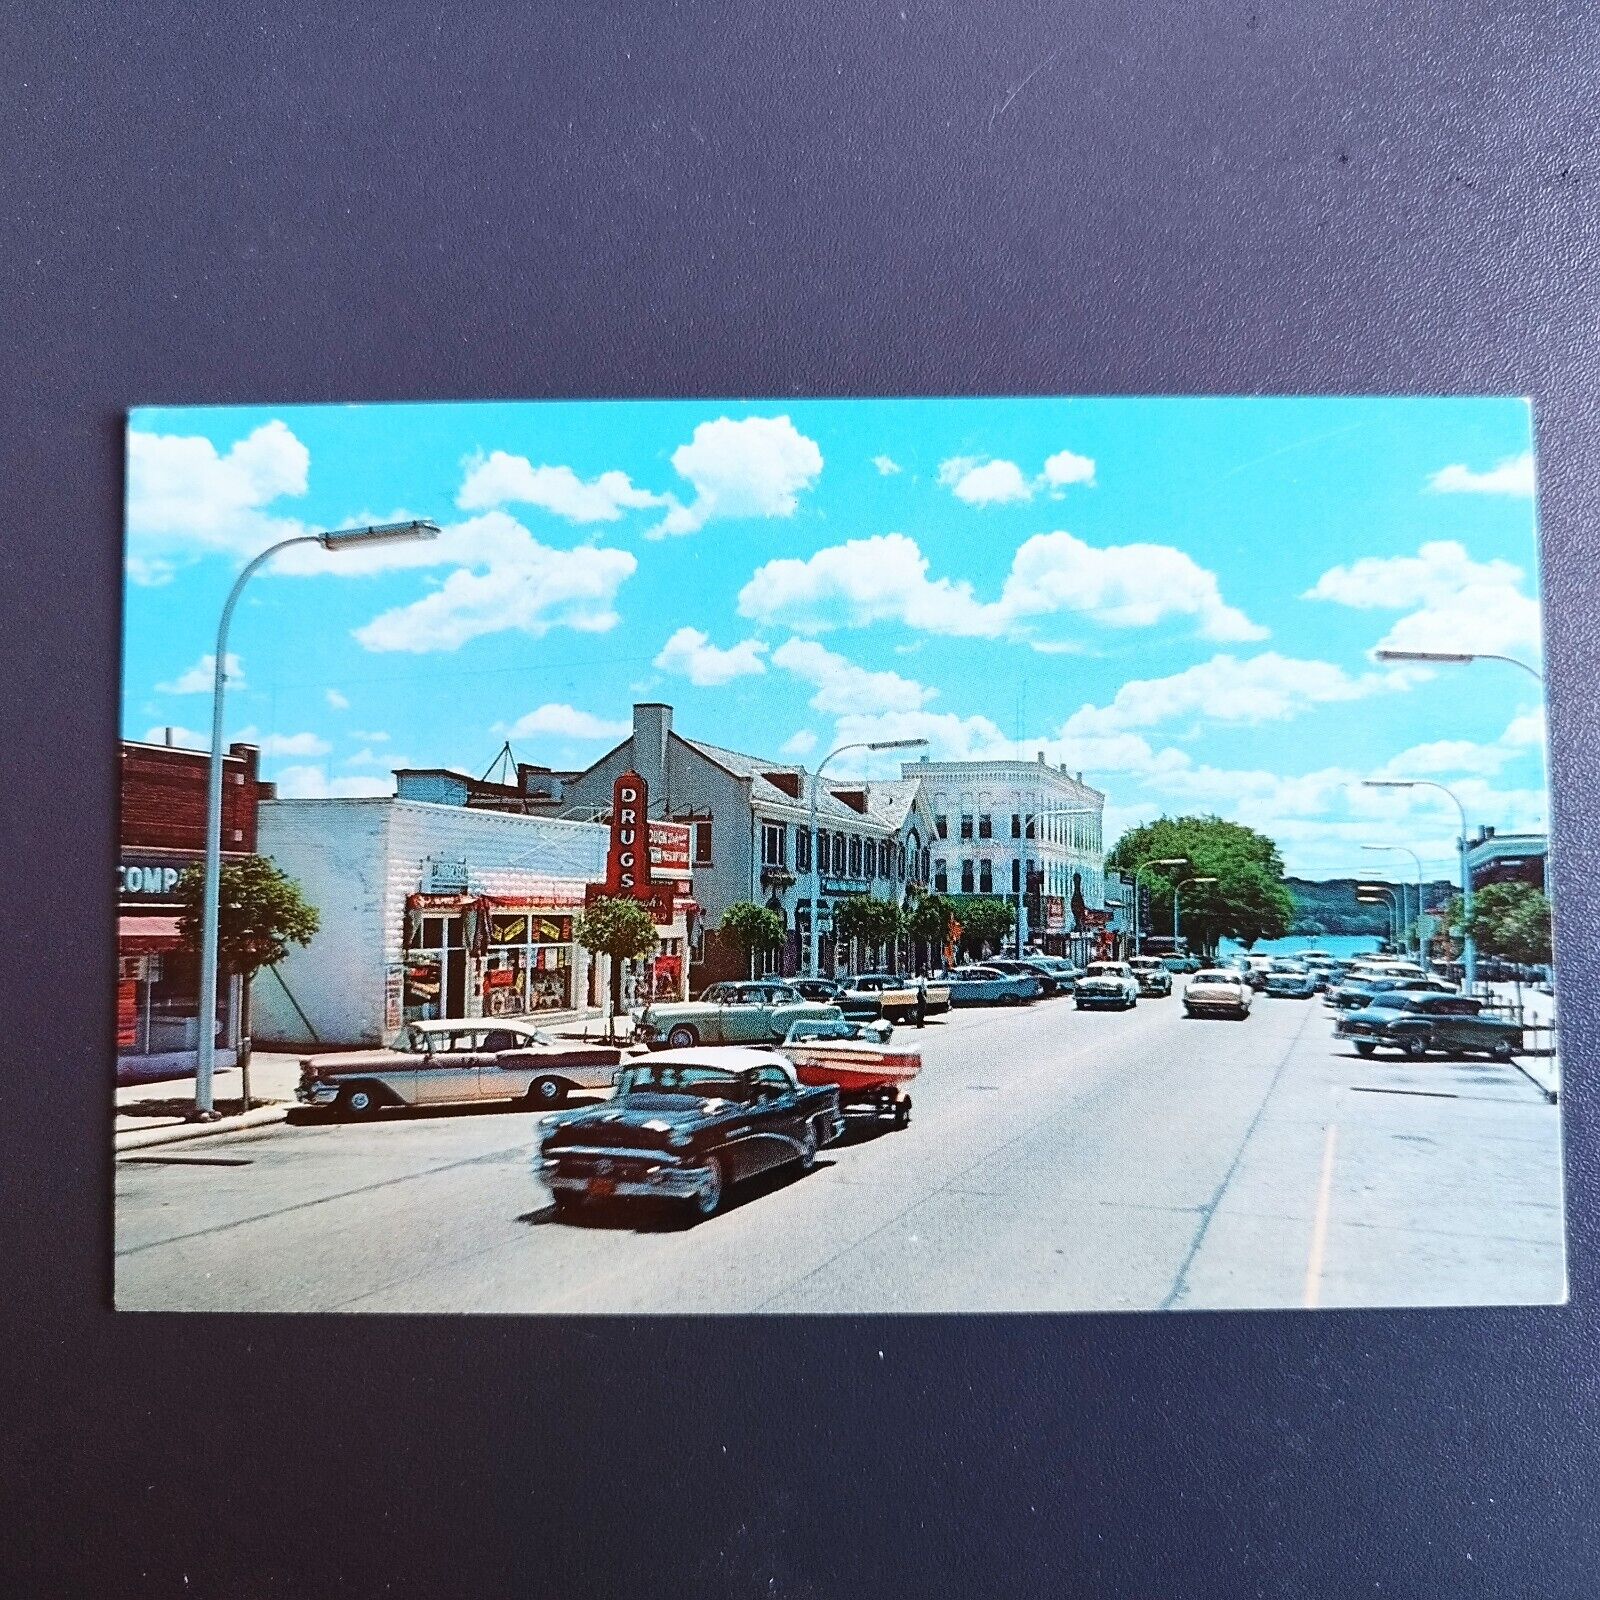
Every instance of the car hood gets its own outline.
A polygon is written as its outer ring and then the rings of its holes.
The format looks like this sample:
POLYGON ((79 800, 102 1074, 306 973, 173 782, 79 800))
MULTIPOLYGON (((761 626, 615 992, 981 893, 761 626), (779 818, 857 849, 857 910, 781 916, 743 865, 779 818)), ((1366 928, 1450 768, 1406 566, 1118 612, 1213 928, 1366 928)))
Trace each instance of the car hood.
POLYGON ((420 1058, 418 1055, 381 1048, 370 1048, 364 1050, 324 1053, 302 1058, 310 1063, 313 1069, 320 1073, 345 1073, 354 1071, 403 1068, 415 1065, 420 1058))
POLYGON ((747 1103, 716 1097, 640 1094, 563 1117, 544 1139, 545 1146, 594 1143, 600 1137, 604 1142, 645 1146, 666 1142, 670 1134, 700 1127, 711 1121, 750 1111, 747 1103))

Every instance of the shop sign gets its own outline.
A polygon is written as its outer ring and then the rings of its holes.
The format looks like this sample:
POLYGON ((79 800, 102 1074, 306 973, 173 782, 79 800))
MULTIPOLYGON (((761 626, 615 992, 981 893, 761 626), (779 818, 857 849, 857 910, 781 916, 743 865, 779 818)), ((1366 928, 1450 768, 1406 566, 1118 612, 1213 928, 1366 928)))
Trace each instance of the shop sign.
POLYGON ((486 970, 483 977, 483 988, 488 991, 504 988, 511 988, 516 986, 517 973, 511 967, 486 970))
POLYGON ((469 885, 466 857, 451 857, 431 856, 425 859, 422 886, 424 892, 465 894, 469 885))
POLYGON ((118 982, 117 1003, 117 1048, 134 1047, 137 1043, 138 1002, 137 998, 138 984, 135 978, 120 978, 118 982))
POLYGON ((620 774, 614 785, 610 843, 607 860, 606 892, 614 896, 648 898, 651 876, 646 824, 648 795, 644 780, 635 771, 620 774))
POLYGON ((418 892, 408 896, 406 903, 408 910, 432 912, 450 912, 463 910, 475 904, 473 896, 457 893, 418 892))
POLYGON ((528 917, 523 914, 497 914, 490 917, 490 942, 494 944, 522 944, 527 942, 528 926, 528 917))
POLYGON ((1051 896, 1045 899, 1045 931, 1052 933, 1060 933, 1066 930, 1066 903, 1064 898, 1051 896))
POLYGON ((190 864, 188 859, 169 859, 156 861, 124 861, 119 864, 117 878, 118 896, 126 900, 164 900, 172 898, 184 868, 190 864))
POLYGON ((1086 929, 1104 929, 1110 926, 1112 918, 1111 910, 1095 909, 1085 907, 1081 916, 1082 926, 1086 929))
POLYGON ((687 884, 691 879, 691 827, 686 823, 650 821, 648 827, 650 877, 656 883, 671 880, 687 884))
POLYGON ((391 1037, 402 1025, 404 1018, 403 1012, 406 968, 403 964, 389 964, 385 971, 384 1009, 385 1033, 391 1037))

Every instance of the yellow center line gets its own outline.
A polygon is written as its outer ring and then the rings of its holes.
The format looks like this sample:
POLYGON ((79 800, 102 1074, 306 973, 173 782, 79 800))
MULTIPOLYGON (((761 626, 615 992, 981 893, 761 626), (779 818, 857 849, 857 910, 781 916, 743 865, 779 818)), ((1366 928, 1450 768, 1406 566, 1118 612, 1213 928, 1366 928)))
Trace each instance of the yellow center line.
POLYGON ((1319 1306, 1331 1201, 1331 1188, 1338 1131, 1337 1124, 1330 1124, 1326 1133, 1318 1187, 1317 1201, 1305 1282, 1303 1304, 1307 1309, 1319 1306))

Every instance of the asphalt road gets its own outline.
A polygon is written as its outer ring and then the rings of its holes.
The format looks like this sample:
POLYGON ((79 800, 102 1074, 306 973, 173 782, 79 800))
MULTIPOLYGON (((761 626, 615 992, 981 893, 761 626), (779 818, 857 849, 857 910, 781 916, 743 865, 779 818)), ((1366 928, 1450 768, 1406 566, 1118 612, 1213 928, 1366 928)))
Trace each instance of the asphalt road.
POLYGON ((1559 1114, 1516 1069, 1477 1062, 1362 1060, 1336 1046, 1322 1002, 1260 999, 1247 1022, 1185 1020, 1178 1000, 1144 1000, 1132 1013, 1076 1013, 1068 1001, 958 1012, 926 1028, 912 1124, 902 1132, 857 1127, 805 1177, 774 1177, 734 1191, 723 1214, 690 1228, 670 1214, 618 1205, 558 1223, 532 1167, 538 1119, 528 1112, 404 1113, 367 1125, 297 1124, 132 1154, 116 1162, 116 1292, 119 1309, 620 1313, 1079 1310, 1536 1303, 1564 1298, 1559 1114))

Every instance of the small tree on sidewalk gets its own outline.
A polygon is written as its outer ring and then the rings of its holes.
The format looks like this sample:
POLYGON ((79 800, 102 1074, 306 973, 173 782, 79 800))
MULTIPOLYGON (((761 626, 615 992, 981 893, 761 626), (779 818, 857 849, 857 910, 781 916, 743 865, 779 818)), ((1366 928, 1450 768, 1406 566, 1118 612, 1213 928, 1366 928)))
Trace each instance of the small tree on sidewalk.
MULTIPOLYGON (((278 964, 292 945, 307 946, 320 926, 319 912, 304 899, 299 885, 266 857, 252 856, 222 866, 219 878, 218 955, 219 972, 237 975, 243 980, 243 1015, 240 1021, 241 1108, 251 1109, 248 1048, 250 983, 262 968, 278 964)), ((186 948, 197 955, 201 951, 205 874, 202 865, 186 868, 175 888, 181 907, 179 932, 186 948)))
POLYGON ((746 957, 747 969, 752 975, 755 952, 780 948, 784 943, 786 931, 783 919, 769 908, 746 900, 728 905, 722 916, 720 930, 746 957))
POLYGON ((834 929, 843 939, 859 941, 865 947, 891 946, 902 932, 904 921, 900 908, 894 902, 863 894, 849 897, 840 902, 834 913, 834 929))
POLYGON ((955 902, 955 915, 962 928, 960 941, 963 952, 980 957, 988 947, 998 948, 1011 934, 1015 926, 1015 910, 1012 903, 996 896, 959 897, 955 902))
POLYGON ((574 930, 577 941, 588 951, 610 957, 610 1001, 607 1020, 607 1039, 615 1038, 615 1019, 622 1006, 623 962, 644 958, 654 951, 658 942, 655 924, 650 910, 638 900, 628 897, 599 897, 577 917, 574 930))
POLYGON ((943 962, 945 948, 950 943, 952 925, 955 919, 951 901, 940 893, 922 896, 907 912, 905 918, 907 935, 921 948, 919 962, 937 966, 943 962))

